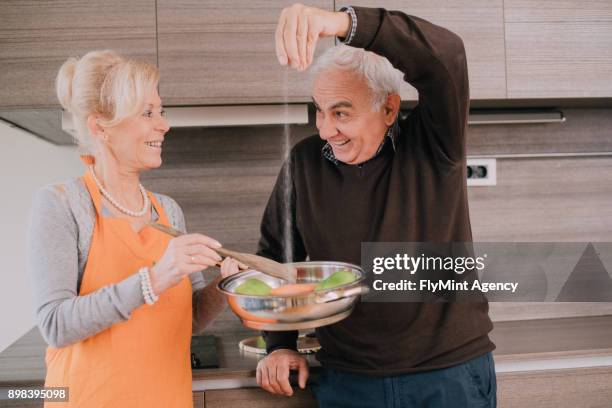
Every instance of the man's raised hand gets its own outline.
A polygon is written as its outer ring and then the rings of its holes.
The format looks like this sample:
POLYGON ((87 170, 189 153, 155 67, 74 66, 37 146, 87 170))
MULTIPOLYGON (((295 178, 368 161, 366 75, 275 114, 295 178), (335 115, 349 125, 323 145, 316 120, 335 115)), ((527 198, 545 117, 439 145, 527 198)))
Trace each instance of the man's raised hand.
POLYGON ((281 65, 288 65, 301 71, 307 69, 312 63, 316 46, 319 39, 332 36, 346 37, 350 26, 350 16, 344 12, 334 12, 307 6, 297 3, 289 7, 283 9, 280 15, 275 36, 276 49, 277 57, 281 65))

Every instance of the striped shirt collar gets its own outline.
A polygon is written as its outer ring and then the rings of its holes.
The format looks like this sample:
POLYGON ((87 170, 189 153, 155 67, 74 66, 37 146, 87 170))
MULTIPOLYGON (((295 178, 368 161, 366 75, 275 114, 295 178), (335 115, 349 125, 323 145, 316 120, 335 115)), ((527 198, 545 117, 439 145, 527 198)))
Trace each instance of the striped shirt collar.
MULTIPOLYGON (((387 143, 391 143, 392 148, 395 152, 396 136, 397 132, 394 132, 395 125, 388 128, 388 129, 377 151, 373 157, 369 159, 365 162, 359 164, 361 165, 373 159, 379 155, 387 143)), ((336 165, 341 163, 335 156, 332 148, 328 141, 322 148, 322 153, 324 157, 336 165)))

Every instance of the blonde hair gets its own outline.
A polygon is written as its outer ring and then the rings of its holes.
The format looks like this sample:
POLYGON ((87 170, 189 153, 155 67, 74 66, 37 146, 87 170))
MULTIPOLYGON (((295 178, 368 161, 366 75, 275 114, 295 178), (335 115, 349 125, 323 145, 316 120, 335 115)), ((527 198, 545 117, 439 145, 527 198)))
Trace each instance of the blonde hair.
POLYGON ((87 126, 87 119, 89 115, 95 114, 100 116, 99 124, 106 126, 114 126, 126 118, 137 114, 144 109, 145 99, 149 93, 156 88, 159 80, 159 73, 156 67, 149 62, 123 58, 115 52, 110 50, 99 50, 89 52, 80 59, 71 57, 61 66, 56 79, 56 93, 62 107, 72 115, 77 135, 77 143, 84 154, 95 155, 95 146, 87 126))

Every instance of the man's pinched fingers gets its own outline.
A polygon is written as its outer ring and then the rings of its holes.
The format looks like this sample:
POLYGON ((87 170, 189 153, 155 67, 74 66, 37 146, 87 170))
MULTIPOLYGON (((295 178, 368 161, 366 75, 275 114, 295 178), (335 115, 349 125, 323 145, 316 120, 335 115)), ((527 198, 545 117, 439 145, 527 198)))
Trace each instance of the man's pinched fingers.
POLYGON ((281 65, 287 65, 288 59, 284 43, 283 34, 285 29, 287 9, 283 9, 280 14, 279 21, 276 28, 275 36, 276 52, 278 60, 281 65))
POLYGON ((299 68, 299 56, 297 43, 298 15, 294 9, 290 9, 286 14, 286 18, 285 25, 283 32, 283 39, 285 48, 288 58, 288 62, 292 68, 299 68))
POLYGON ((307 61, 308 57, 307 50, 307 43, 309 27, 308 21, 308 17, 302 13, 299 15, 298 20, 297 41, 299 57, 299 68, 303 70, 307 67, 307 61))
POLYGON ((314 59, 314 55, 316 47, 318 40, 318 36, 312 36, 309 34, 307 41, 307 67, 311 65, 314 59))

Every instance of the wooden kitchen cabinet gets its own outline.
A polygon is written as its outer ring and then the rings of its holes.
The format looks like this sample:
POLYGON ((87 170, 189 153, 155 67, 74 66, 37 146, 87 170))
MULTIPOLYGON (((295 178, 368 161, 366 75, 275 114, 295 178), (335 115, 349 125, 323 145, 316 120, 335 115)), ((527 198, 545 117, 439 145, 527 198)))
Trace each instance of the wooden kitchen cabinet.
POLYGON ((508 98, 569 98, 592 97, 612 97, 612 2, 595 0, 504 0, 507 56, 508 98))
POLYGON ((205 398, 205 392, 201 391, 194 391, 193 394, 193 408, 204 408, 206 407, 205 398))
MULTIPOLYGON (((160 86, 160 94, 166 105, 188 105, 304 102, 311 100, 311 90, 310 75, 280 66, 276 58, 274 35, 277 21, 282 8, 294 2, 289 0, 213 0, 204 2, 196 0, 157 0, 159 65, 162 75, 160 86)), ((333 0, 316 0, 305 2, 310 5, 333 10, 333 0)), ((334 43, 330 38, 317 45, 318 53, 334 43)))
POLYGON ((156 62, 156 43, 155 0, 132 0, 128 2, 117 0, 78 2, 65 0, 49 1, 34 1, 9 0, 3 1, 0 15, 0 108, 27 108, 60 107, 55 94, 54 80, 61 65, 69 56, 82 56, 88 51, 96 49, 113 49, 126 56, 141 58, 156 62))
POLYGON ((312 394, 308 389, 302 390, 294 386, 294 392, 293 396, 289 397, 273 395, 260 388, 247 388, 220 390, 211 390, 205 392, 205 408, 242 408, 246 407, 253 408, 300 408, 317 407, 317 403, 312 394))
MULTIPOLYGON (((455 32, 463 39, 467 54, 470 84, 470 93, 471 99, 502 99, 506 97, 505 56, 504 44, 503 5, 502 0, 415 0, 411 1, 393 0, 356 0, 336 3, 338 9, 344 5, 375 7, 381 7, 391 10, 398 10, 410 15, 420 17, 455 32)), ((402 89, 402 99, 417 100, 417 93, 414 88, 406 84, 402 89)))
MULTIPOLYGON (((209 0, 151 0, 72 2, 65 0, 39 2, 8 0, 3 2, 0 17, 0 109, 33 109, 58 108, 53 82, 61 64, 68 56, 79 56, 92 49, 113 49, 127 56, 157 61, 161 71, 160 93, 166 105, 190 105, 309 102, 311 90, 310 75, 281 67, 277 62, 274 47, 274 31, 280 11, 295 0, 209 0)), ((348 4, 400 10, 448 28, 463 37, 467 52, 472 99, 568 98, 612 97, 612 2, 597 0, 415 0, 358 0, 342 2, 330 0, 313 0, 304 3, 330 10, 348 4)), ((402 91, 402 99, 415 100, 418 94, 407 84, 402 91)), ((318 46, 319 53, 334 43, 329 38, 318 46)))

